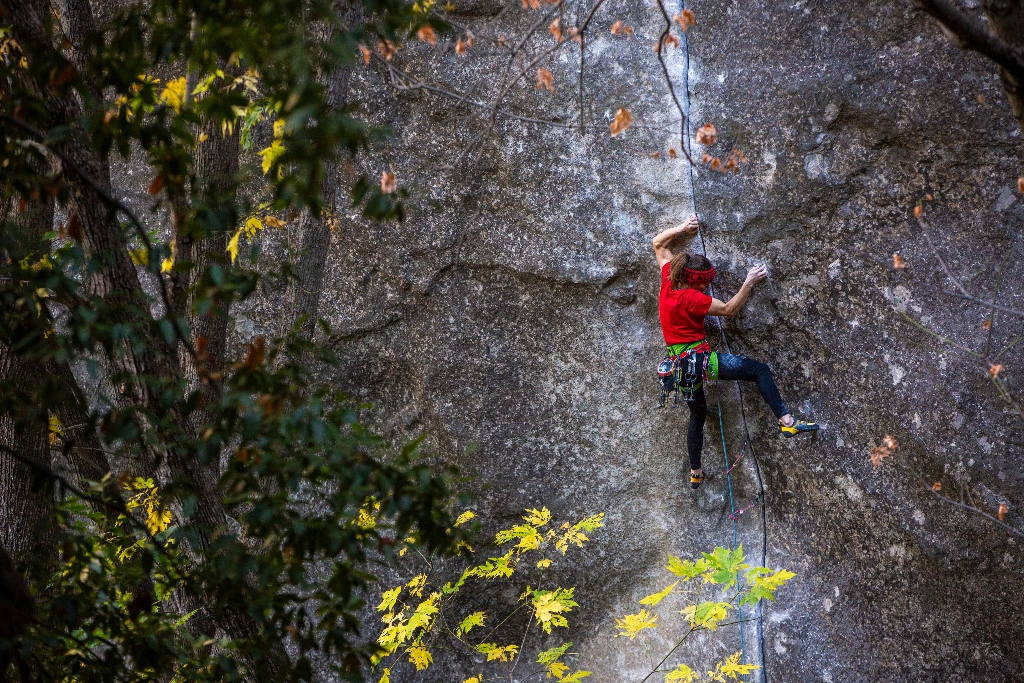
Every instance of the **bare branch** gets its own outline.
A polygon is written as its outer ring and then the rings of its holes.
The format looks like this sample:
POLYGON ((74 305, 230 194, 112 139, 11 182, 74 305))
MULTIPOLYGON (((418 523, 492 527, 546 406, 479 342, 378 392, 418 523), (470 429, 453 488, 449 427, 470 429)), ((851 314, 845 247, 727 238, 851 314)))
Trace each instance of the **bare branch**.
POLYGON ((1018 82, 1024 82, 1024 52, 997 38, 983 25, 970 17, 948 0, 916 0, 917 6, 932 17, 947 31, 960 47, 977 52, 988 58, 1007 71, 1018 82))
POLYGON ((955 276, 951 272, 935 246, 927 230, 928 225, 923 219, 918 218, 919 223, 923 229, 923 233, 933 253, 947 277, 960 293, 963 298, 983 306, 1006 313, 1020 317, 1024 317, 1024 312, 1019 311, 996 304, 994 301, 986 301, 971 295, 955 276))

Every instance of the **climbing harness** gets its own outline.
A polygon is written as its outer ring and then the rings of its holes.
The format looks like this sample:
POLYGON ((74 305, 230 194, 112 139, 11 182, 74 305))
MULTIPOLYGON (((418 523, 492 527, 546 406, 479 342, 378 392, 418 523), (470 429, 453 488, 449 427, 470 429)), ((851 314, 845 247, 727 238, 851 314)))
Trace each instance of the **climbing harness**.
POLYGON ((659 364, 657 369, 661 391, 659 397, 659 408, 664 408, 669 395, 673 395, 673 408, 677 405, 680 397, 687 402, 693 401, 697 390, 708 377, 708 367, 711 355, 710 347, 705 340, 699 345, 676 355, 666 355, 659 364))

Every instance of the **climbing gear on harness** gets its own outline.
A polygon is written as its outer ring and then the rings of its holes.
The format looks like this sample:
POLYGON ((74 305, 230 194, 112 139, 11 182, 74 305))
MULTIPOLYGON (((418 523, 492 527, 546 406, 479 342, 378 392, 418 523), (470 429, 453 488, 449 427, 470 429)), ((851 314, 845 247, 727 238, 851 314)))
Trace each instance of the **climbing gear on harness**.
POLYGON ((706 283, 710 283, 714 280, 716 272, 715 268, 713 266, 708 270, 693 270, 689 268, 684 268, 684 279, 688 284, 706 283))
POLYGON ((708 367, 712 352, 707 342, 703 341, 693 347, 678 354, 665 356, 658 365, 658 372, 661 389, 659 400, 659 407, 664 409, 668 395, 673 394, 673 407, 678 404, 679 397, 688 402, 693 401, 697 390, 708 377, 708 367))
POLYGON ((691 471, 690 478, 690 484, 692 489, 698 489, 701 484, 705 478, 705 474, 698 475, 694 475, 691 471))
POLYGON ((782 434, 787 438, 791 438, 802 432, 812 432, 820 430, 819 426, 815 423, 802 420, 795 420, 792 426, 786 426, 780 423, 780 429, 782 434))

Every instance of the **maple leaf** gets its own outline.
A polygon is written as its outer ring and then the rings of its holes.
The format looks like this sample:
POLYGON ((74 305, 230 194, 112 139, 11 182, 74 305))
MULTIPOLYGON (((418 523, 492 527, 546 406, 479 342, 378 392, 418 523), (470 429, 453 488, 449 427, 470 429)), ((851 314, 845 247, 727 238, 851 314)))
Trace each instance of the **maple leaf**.
POLYGON ((169 81, 160 95, 160 100, 179 113, 185 101, 186 81, 185 76, 169 81))
POLYGON ((555 18, 549 26, 550 33, 554 36, 555 40, 559 43, 563 42, 564 38, 562 31, 560 18, 555 18))
POLYGON ((710 166, 713 171, 719 172, 723 171, 723 166, 721 160, 717 157, 712 158, 710 166))
POLYGON ((983 329, 987 330, 991 328, 992 324, 992 320, 985 320, 982 324, 983 329))
POLYGON ((898 252, 893 254, 893 268, 897 270, 901 270, 907 268, 907 262, 902 258, 898 252))
POLYGON ((898 444, 894 438, 890 435, 886 435, 882 445, 872 448, 870 452, 870 457, 872 464, 876 468, 882 465, 884 458, 891 457, 898 448, 898 444))
POLYGON ((925 195, 925 199, 928 201, 932 201, 934 199, 932 194, 929 193, 925 195))
POLYGON ((397 52, 398 48, 391 40, 384 40, 378 43, 378 49, 386 60, 390 61, 397 52))
POLYGON ((466 31, 466 44, 467 48, 472 48, 474 43, 474 35, 470 31, 466 31))
POLYGON ((154 195, 158 194, 164 186, 164 177, 161 173, 160 175, 155 176, 149 188, 149 194, 154 195))
POLYGON ((701 160, 702 163, 709 163, 712 157, 708 154, 703 152, 701 160))
POLYGON ((459 625, 456 630, 456 636, 461 637, 469 632, 473 628, 479 626, 484 626, 486 616, 483 610, 469 614, 459 625))
POLYGON ((572 41, 582 44, 582 33, 576 28, 569 28, 569 36, 572 41))
POLYGON ((618 20, 611 26, 611 33, 616 36, 623 35, 628 36, 633 34, 633 30, 630 26, 625 25, 623 20, 618 20))
POLYGON ((456 527, 473 519, 476 515, 471 511, 467 510, 460 514, 456 520, 454 524, 456 527))
POLYGON ((428 650, 421 645, 412 645, 409 649, 409 661, 415 665, 417 671, 426 670, 432 662, 432 656, 428 650))
POLYGON ((650 156, 653 159, 658 159, 662 156, 660 152, 654 152, 656 153, 651 153, 650 156))
POLYGON ((426 42, 433 46, 437 45, 437 37, 435 32, 432 27, 428 25, 424 25, 419 28, 416 33, 418 39, 422 42, 426 42))
POLYGON ((624 616, 622 619, 616 619, 616 626, 620 631, 615 637, 625 636, 632 640, 644 630, 656 628, 657 624, 657 614, 652 614, 642 608, 638 613, 624 616))
POLYGON ((674 47, 678 48, 680 44, 679 40, 674 34, 670 33, 665 36, 664 43, 667 45, 671 45, 674 47))
POLYGON ((679 24, 684 32, 691 26, 695 25, 695 16, 692 10, 684 9, 682 12, 674 16, 673 20, 679 24))
POLYGON ((699 675, 688 666, 680 663, 677 667, 667 673, 664 679, 665 683, 695 683, 698 679, 699 675))
POLYGON ((676 159, 677 157, 677 151, 673 148, 669 148, 668 154, 670 159, 676 159))
POLYGON ((492 661, 496 660, 504 662, 509 661, 515 657, 518 651, 519 647, 513 644, 505 646, 499 646, 494 643, 483 643, 474 647, 479 653, 487 655, 487 661, 492 661))
POLYGON ((1000 373, 1004 367, 1002 364, 992 364, 989 369, 989 373, 993 379, 997 378, 1000 373))
POLYGON ((368 64, 370 61, 372 53, 370 49, 365 46, 366 45, 359 44, 358 47, 362 56, 364 63, 368 64))
POLYGON ((1019 177, 1017 183, 1018 192, 1024 194, 1024 177, 1019 177))
POLYGON ((1003 503, 1000 503, 998 508, 997 515, 998 520, 1002 522, 1009 511, 1009 509, 1007 505, 1003 503))
POLYGON ((394 193, 396 188, 394 172, 382 171, 380 186, 381 192, 388 194, 394 193))
POLYGON ((916 205, 918 206, 915 206, 913 211, 915 218, 920 218, 923 212, 923 207, 920 205, 916 205))
POLYGON ((938 492, 942 490, 942 486, 941 482, 936 482, 931 486, 931 490, 935 492, 938 492))
POLYGON ((552 560, 545 558, 546 559, 539 560, 536 564, 537 568, 546 568, 552 565, 552 560))
POLYGON ((632 116, 630 112, 623 108, 618 109, 610 126, 611 137, 615 137, 629 128, 632 122, 632 116))
POLYGON ((426 584, 427 578, 425 574, 420 574, 411 579, 406 586, 409 590, 410 594, 415 597, 421 597, 424 588, 426 584))
POLYGON ((283 221, 271 215, 266 215, 263 220, 265 224, 271 227, 276 228, 282 228, 287 224, 283 221))
POLYGON ((712 123, 707 123, 699 129, 696 134, 696 141, 700 144, 707 146, 713 145, 717 139, 717 132, 715 127, 712 123))
POLYGON ((541 67, 537 71, 537 80, 536 89, 546 88, 551 93, 555 93, 552 83, 552 73, 545 68, 541 67))
POLYGON ((522 0, 522 7, 525 9, 535 9, 533 10, 539 9, 540 5, 540 0, 522 0))
POLYGON ((456 42, 455 50, 458 55, 463 55, 466 51, 466 45, 461 38, 456 42))

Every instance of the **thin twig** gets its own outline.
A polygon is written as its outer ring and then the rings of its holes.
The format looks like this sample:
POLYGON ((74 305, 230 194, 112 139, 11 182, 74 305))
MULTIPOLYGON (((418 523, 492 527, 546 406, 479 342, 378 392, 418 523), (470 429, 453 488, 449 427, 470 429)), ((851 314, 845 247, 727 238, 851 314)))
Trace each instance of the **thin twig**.
POLYGON ((936 248, 927 230, 928 224, 922 219, 918 217, 918 221, 922 228, 924 236, 940 265, 947 277, 960 292, 963 298, 992 309, 1011 314, 1020 317, 1024 317, 1024 312, 1001 306, 994 303, 977 298, 970 294, 966 289, 952 273, 936 248))

